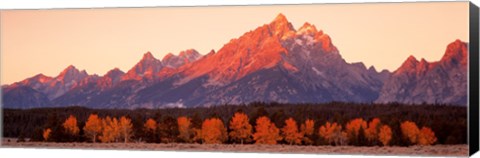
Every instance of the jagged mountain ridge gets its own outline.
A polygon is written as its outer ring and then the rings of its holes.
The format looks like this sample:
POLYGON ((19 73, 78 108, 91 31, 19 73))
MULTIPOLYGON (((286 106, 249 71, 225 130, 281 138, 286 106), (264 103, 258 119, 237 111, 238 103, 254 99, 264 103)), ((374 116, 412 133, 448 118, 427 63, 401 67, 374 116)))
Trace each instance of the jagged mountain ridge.
POLYGON ((23 86, 28 86, 46 95, 49 99, 53 99, 60 96, 64 94, 69 90, 75 87, 80 86, 86 82, 85 80, 89 80, 94 79, 98 76, 89 76, 85 70, 80 71, 72 65, 71 65, 64 69, 61 73, 55 77, 49 77, 42 74, 35 75, 35 76, 13 84, 8 86, 8 88, 18 87, 23 86))
POLYGON ((384 83, 379 78, 379 73, 375 72, 369 76, 369 72, 364 66, 359 69, 354 65, 346 63, 341 57, 336 48, 331 42, 330 37, 321 31, 316 31, 315 26, 306 26, 299 29, 302 31, 296 31, 286 17, 281 14, 270 23, 248 32, 224 45, 219 51, 193 63, 190 67, 181 67, 175 73, 174 79, 170 79, 139 91, 134 102, 142 104, 146 107, 152 106, 159 102, 166 104, 184 104, 188 106, 204 106, 226 104, 238 104, 256 101, 274 102, 322 102, 339 101, 368 102, 378 98, 376 93, 384 83), (335 76, 335 74, 357 76, 361 79, 360 81, 348 78, 332 78, 327 75, 335 76), (276 81, 272 81, 270 76, 277 76, 276 81), (241 90, 240 86, 246 86, 246 90, 241 90), (309 43, 302 46, 298 42, 309 43), (305 47, 298 50, 294 47, 305 47), (337 81, 343 81, 339 85, 337 81))
POLYGON ((376 101, 381 103, 392 102, 397 102, 417 104, 426 103, 441 103, 461 105, 467 105, 467 62, 468 44, 459 40, 456 40, 448 45, 444 55, 440 61, 432 62, 427 62, 424 58, 419 61, 411 55, 396 71, 394 71, 390 79, 385 82, 385 84, 380 92, 380 96, 376 101))
POLYGON ((169 53, 162 59, 162 63, 167 67, 173 68, 177 68, 183 65, 188 64, 197 60, 203 56, 195 50, 193 49, 189 49, 181 52, 180 52, 178 56, 171 54, 173 53, 169 53))
MULTIPOLYGON (((5 107, 24 108, 43 106, 59 106, 80 105, 95 108, 149 108, 211 106, 223 104, 239 104, 257 101, 270 102, 293 102, 291 103, 340 101, 347 102, 367 102, 380 101, 379 97, 385 88, 384 83, 390 81, 391 73, 385 70, 378 73, 373 66, 367 69, 363 63, 347 63, 341 56, 337 48, 333 45, 330 37, 310 23, 306 23, 296 31, 292 25, 283 14, 279 14, 273 21, 248 32, 238 38, 231 40, 216 52, 212 50, 204 56, 192 49, 181 52, 178 56, 169 53, 161 60, 157 59, 149 52, 145 53, 140 61, 126 73, 114 68, 103 76, 88 75, 77 82, 61 95, 49 98, 45 101, 42 97, 33 97, 31 104, 40 101, 41 105, 14 105, 19 103, 4 100, 5 107)), ((43 83, 54 79, 44 76, 35 76, 44 82, 14 85, 25 85, 45 95, 51 95, 49 91, 42 91, 43 83)), ((10 89, 15 87, 10 85, 3 89, 10 89)), ((32 98, 30 93, 26 98, 32 98)))

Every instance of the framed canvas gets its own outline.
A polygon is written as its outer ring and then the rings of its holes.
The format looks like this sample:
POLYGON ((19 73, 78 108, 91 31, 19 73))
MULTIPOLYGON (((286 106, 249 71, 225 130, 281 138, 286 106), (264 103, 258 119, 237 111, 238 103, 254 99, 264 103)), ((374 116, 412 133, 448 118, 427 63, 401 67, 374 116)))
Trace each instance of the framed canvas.
POLYGON ((479 150, 479 31, 479 13, 476 5, 468 1, 430 2, 260 5, 88 8, 40 9, 0 9, 1 91, 1 148, 130 150, 137 151, 188 151, 199 152, 317 154, 331 155, 470 156, 479 150))

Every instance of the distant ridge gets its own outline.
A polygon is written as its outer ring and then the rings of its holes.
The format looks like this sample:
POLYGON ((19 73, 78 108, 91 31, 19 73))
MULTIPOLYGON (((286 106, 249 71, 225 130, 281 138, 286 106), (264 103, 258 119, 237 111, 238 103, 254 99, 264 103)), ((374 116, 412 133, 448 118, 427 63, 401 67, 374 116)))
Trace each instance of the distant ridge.
POLYGON ((81 71, 70 65, 56 77, 49 77, 41 74, 3 87, 3 106, 9 108, 30 108, 35 107, 80 105, 92 108, 154 108, 210 106, 226 104, 239 104, 255 102, 306 103, 322 103, 335 101, 364 103, 377 102, 430 103, 440 103, 466 105, 466 43, 458 40, 448 46, 444 56, 440 61, 431 63, 424 60, 419 61, 411 55, 397 70, 392 73, 385 70, 378 72, 373 66, 368 68, 362 63, 347 63, 333 44, 330 36, 306 21, 297 31, 282 13, 269 23, 262 25, 230 41, 217 51, 212 50, 204 56, 192 48, 175 55, 169 53, 160 60, 154 57, 150 52, 146 52, 138 63, 125 73, 115 67, 103 76, 89 75, 85 70, 81 71))

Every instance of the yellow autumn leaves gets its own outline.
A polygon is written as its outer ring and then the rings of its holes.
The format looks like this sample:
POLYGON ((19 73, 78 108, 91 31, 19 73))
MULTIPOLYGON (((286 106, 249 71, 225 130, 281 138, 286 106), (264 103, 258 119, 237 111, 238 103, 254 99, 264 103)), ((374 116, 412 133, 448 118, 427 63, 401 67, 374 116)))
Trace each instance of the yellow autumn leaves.
MULTIPOLYGON (((124 141, 122 142, 127 143, 129 139, 132 135, 132 124, 130 119, 123 116, 119 119, 115 118, 112 118, 108 116, 105 118, 100 118, 95 114, 91 114, 88 118, 83 129, 86 137, 92 140, 92 142, 96 142, 97 139, 104 143, 124 141)), ((77 120, 74 116, 70 115, 63 124, 64 132, 73 136, 78 135, 80 131, 77 124, 77 120)), ((44 138, 46 141, 50 132, 44 132, 44 138)))
MULTIPOLYGON (((380 119, 374 118, 368 123, 361 118, 357 118, 348 122, 345 127, 345 130, 342 130, 342 126, 334 122, 334 123, 327 122, 327 123, 319 128, 319 136, 328 142, 328 144, 335 145, 344 145, 348 142, 353 145, 362 144, 367 144, 360 141, 366 141, 372 144, 376 144, 378 142, 385 146, 389 145, 392 139, 393 132, 389 125, 382 125, 380 119), (366 140, 361 140, 362 137, 366 138, 366 140)), ((401 123, 400 127, 403 138, 409 141, 411 145, 430 145, 434 144, 437 140, 434 133, 431 129, 427 127, 423 127, 420 131, 417 126, 414 122, 406 121, 401 123)))
POLYGON ((342 126, 334 122, 333 123, 327 122, 326 123, 326 124, 320 127, 319 132, 319 136, 321 137, 329 143, 327 144, 336 145, 345 145, 347 141, 346 139, 347 135, 347 133, 343 131, 342 130, 342 126))
POLYGON ((436 142, 437 140, 434 133, 431 129, 427 127, 422 127, 420 130, 414 122, 406 121, 400 125, 402 134, 403 134, 404 138, 408 139, 411 144, 426 145, 430 145, 436 142))
MULTIPOLYGON (((341 145, 379 145, 388 146, 394 137, 392 129, 388 124, 383 124, 379 118, 373 118, 368 122, 362 118, 356 118, 349 121, 344 126, 335 122, 326 122, 315 129, 315 120, 307 119, 299 125, 294 118, 288 118, 285 120, 282 128, 278 128, 275 123, 266 116, 260 116, 255 121, 255 126, 251 126, 249 117, 245 113, 236 112, 228 123, 228 128, 220 118, 214 117, 205 119, 201 124, 194 127, 191 118, 184 116, 167 120, 168 123, 159 124, 153 119, 149 118, 144 122, 142 130, 146 137, 152 137, 152 141, 145 139, 144 141, 151 142, 159 142, 157 140, 164 142, 182 142, 187 143, 200 142, 208 144, 236 143, 275 144, 281 142, 292 145, 299 145, 303 144, 307 145, 318 144, 341 145), (168 132, 168 139, 163 137, 162 133, 168 132)), ((133 129, 132 120, 124 116, 118 118, 106 116, 104 119, 95 114, 91 114, 86 121, 83 130, 84 136, 94 142, 100 141, 104 143, 119 142, 127 143, 133 136, 133 129)), ((411 145, 431 145, 436 143, 437 139, 434 132, 430 128, 425 126, 420 129, 414 122, 409 121, 405 121, 400 124, 399 133, 401 133, 401 139, 411 145)), ((62 125, 65 134, 73 136, 79 135, 80 131, 77 120, 75 116, 70 115, 62 125)), ((43 137, 45 141, 48 141, 52 134, 50 127, 43 130, 43 137)), ((140 126, 135 126, 142 128, 141 123, 140 126)))
POLYGON ((235 113, 230 122, 230 126, 229 126, 232 131, 229 134, 230 138, 237 142, 240 141, 241 145, 242 143, 251 141, 250 138, 250 137, 252 133, 252 126, 250 125, 248 116, 242 113, 235 113))
POLYGON ((256 128, 255 126, 256 133, 253 134, 253 140, 254 138, 256 144, 277 144, 277 141, 280 141, 282 138, 279 133, 279 129, 277 128, 273 122, 271 122, 269 118, 265 116, 262 116, 256 120, 256 128))

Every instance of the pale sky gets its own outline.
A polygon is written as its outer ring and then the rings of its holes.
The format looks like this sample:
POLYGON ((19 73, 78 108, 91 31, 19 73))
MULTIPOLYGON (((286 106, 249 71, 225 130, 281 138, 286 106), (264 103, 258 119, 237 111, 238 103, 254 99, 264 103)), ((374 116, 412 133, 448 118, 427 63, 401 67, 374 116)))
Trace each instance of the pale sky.
POLYGON ((108 71, 116 67, 126 72, 140 60, 145 52, 150 51, 156 58, 161 59, 168 53, 178 54, 180 51, 192 48, 197 50, 202 54, 208 53, 211 49, 218 50, 232 38, 237 38, 243 34, 273 20, 279 13, 283 13, 297 30, 305 22, 309 22, 330 36, 334 45, 339 49, 340 53, 347 62, 363 62, 367 67, 374 65, 378 70, 385 69, 393 71, 410 55, 414 55, 417 59, 424 58, 428 61, 436 61, 441 58, 447 45, 457 39, 468 42, 468 2, 440 2, 438 3, 392 3, 346 4, 298 5, 206 7, 170 7, 148 8, 34 10, 1 10, 0 18, 1 84, 9 84, 41 73, 54 77, 70 64, 81 70, 85 69, 90 74, 104 75, 108 71))

